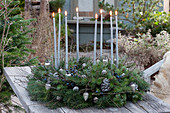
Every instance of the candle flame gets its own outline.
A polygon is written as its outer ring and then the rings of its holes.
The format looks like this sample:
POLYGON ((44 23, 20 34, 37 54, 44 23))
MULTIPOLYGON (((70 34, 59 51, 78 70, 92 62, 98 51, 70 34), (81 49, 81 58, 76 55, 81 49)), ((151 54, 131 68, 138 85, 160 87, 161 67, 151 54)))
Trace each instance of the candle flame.
POLYGON ((59 7, 58 12, 59 13, 61 13, 61 9, 59 7))
POLYGON ((52 16, 54 19, 55 14, 53 11, 52 16))
POLYGON ((100 13, 102 14, 103 13, 103 9, 100 9, 100 13))
POLYGON ((77 6, 76 9, 77 14, 79 10, 77 6))
POLYGON ((119 15, 118 14, 118 11, 116 9, 115 11, 115 16, 119 15))
POLYGON ((109 12, 110 14, 111 17, 113 13, 112 11, 109 12))
POLYGON ((67 11, 65 11, 65 16, 67 16, 67 11))
POLYGON ((96 20, 98 18, 98 14, 96 12, 95 16, 96 20))

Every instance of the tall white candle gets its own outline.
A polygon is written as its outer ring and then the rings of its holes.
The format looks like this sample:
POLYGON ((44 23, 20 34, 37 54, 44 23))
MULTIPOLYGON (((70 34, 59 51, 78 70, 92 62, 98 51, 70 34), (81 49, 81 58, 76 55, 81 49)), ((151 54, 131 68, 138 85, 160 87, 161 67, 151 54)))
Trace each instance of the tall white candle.
POLYGON ((100 59, 102 59, 102 55, 103 41, 103 16, 102 12, 103 14, 103 9, 100 9, 101 19, 101 25, 100 38, 100 59))
POLYGON ((97 21, 98 15, 96 13, 95 18, 95 27, 94 40, 94 63, 93 63, 95 66, 96 62, 96 47, 97 35, 97 21))
POLYGON ((113 29, 112 16, 112 11, 110 11, 110 24, 111 36, 111 67, 113 63, 113 29))
POLYGON ((78 7, 76 8, 77 16, 77 27, 76 34, 76 38, 77 52, 77 62, 79 62, 79 18, 78 7))
POLYGON ((54 35, 54 54, 55 68, 57 69, 58 68, 57 65, 57 53, 56 40, 56 34, 55 21, 55 13, 53 11, 52 15, 53 19, 53 23, 54 35))
POLYGON ((65 67, 66 65, 66 71, 68 68, 68 40, 67 27, 67 11, 65 11, 65 37, 66 51, 66 62, 65 67))
POLYGON ((61 9, 59 7, 58 11, 59 15, 59 22, 58 35, 58 66, 60 66, 60 40, 61 26, 61 16, 60 12, 61 14, 61 9))
POLYGON ((118 18, 117 20, 118 11, 116 9, 115 13, 116 27, 116 66, 118 69, 119 62, 118 49, 118 18))

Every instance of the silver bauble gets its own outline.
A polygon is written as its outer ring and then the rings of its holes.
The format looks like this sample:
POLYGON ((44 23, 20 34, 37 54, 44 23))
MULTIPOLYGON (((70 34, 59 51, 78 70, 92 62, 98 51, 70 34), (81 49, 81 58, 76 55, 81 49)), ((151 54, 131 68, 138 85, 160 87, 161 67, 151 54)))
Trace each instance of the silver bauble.
POLYGON ((73 89, 73 91, 79 91, 79 87, 75 86, 73 89))
POLYGON ((62 98, 60 96, 57 96, 56 98, 59 102, 62 98))
POLYGON ((107 74, 107 72, 108 71, 104 70, 102 72, 103 76, 105 74, 107 74))
POLYGON ((130 86, 133 92, 136 92, 134 91, 138 90, 138 85, 136 83, 132 83, 130 86))
POLYGON ((49 66, 51 64, 48 62, 44 64, 46 65, 44 66, 49 66))
POLYGON ((94 97, 93 101, 95 102, 93 103, 97 103, 98 99, 98 97, 94 97))
POLYGON ((64 72, 63 71, 62 67, 61 69, 59 69, 60 72, 64 72))
POLYGON ((87 78, 87 76, 86 75, 82 75, 82 78, 87 78))
POLYGON ((103 59, 103 63, 106 64, 108 63, 108 59, 103 59))
POLYGON ((87 100, 89 95, 86 91, 84 94, 83 92, 83 97, 86 102, 87 100))
POLYGON ((98 63, 101 61, 98 59, 97 62, 98 63))
POLYGON ((68 77, 72 75, 70 74, 66 74, 67 77, 68 75, 68 77))
POLYGON ((82 65, 82 69, 83 68, 87 66, 86 63, 83 63, 82 65))
POLYGON ((46 84, 45 85, 46 90, 49 90, 51 88, 51 84, 48 83, 46 84))

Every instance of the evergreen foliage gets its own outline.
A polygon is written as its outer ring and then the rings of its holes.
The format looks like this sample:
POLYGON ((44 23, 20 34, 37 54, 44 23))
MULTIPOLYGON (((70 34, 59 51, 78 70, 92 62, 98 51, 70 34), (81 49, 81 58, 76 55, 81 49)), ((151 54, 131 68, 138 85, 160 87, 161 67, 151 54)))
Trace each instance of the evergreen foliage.
POLYGON ((90 59, 86 57, 82 57, 77 64, 75 59, 70 60, 69 65, 69 70, 65 70, 62 64, 59 69, 55 69, 53 65, 39 65, 31 69, 33 74, 28 77, 29 81, 28 84, 27 89, 32 100, 34 100, 42 102, 50 108, 54 108, 64 106, 71 108, 76 109, 84 108, 93 106, 98 108, 115 107, 120 107, 126 104, 127 101, 137 102, 138 100, 142 100, 142 96, 144 92, 148 90, 149 85, 141 78, 141 74, 137 71, 132 69, 132 65, 127 64, 127 68, 124 64, 124 60, 122 59, 118 69, 113 63, 112 70, 110 63, 106 62, 99 61, 95 66, 90 59), (135 89, 135 91, 131 89, 131 84, 135 84, 139 87, 135 89), (89 95, 86 102, 83 95, 86 91, 89 95), (103 82, 104 80, 109 81, 109 85, 103 82), (45 86, 50 84, 50 88, 48 90, 45 86), (104 86, 105 90, 101 87, 104 86))
MULTIPOLYGON (((24 18, 18 13, 20 13, 20 9, 18 6, 20 2, 16 0, 2 0, 0 6, 1 7, 0 12, 0 76, 1 74, 0 79, 0 103, 2 103, 2 105, 6 103, 8 104, 11 96, 13 93, 13 92, 10 87, 3 74, 3 69, 4 67, 17 66, 25 65, 26 64, 25 61, 29 58, 27 58, 33 50, 28 48, 27 44, 31 44, 31 42, 32 38, 28 35, 32 30, 28 28, 28 26, 32 20, 24 20, 24 18)), ((35 59, 31 59, 31 63, 35 63, 35 59)), ((8 105, 3 105, 6 106, 8 105)))
POLYGON ((58 8, 61 8, 61 10, 65 3, 65 0, 53 0, 49 2, 50 6, 50 11, 53 12, 58 12, 58 8))

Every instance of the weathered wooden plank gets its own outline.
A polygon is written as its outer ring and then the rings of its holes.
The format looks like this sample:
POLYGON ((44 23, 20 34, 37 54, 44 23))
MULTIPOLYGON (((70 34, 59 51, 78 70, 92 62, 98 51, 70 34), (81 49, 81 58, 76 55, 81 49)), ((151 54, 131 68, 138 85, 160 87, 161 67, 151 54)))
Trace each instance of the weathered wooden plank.
POLYGON ((24 77, 30 74, 31 74, 31 68, 27 67, 21 67, 23 68, 17 67, 6 67, 4 68, 6 75, 13 76, 23 76, 21 77, 25 76, 24 77))
POLYGON ((17 96, 25 109, 27 112, 28 113, 57 113, 55 112, 60 113, 64 113, 62 109, 60 108, 59 108, 55 110, 51 110, 43 106, 37 102, 34 102, 30 100, 28 93, 26 89, 27 84, 27 80, 24 74, 28 74, 27 75, 30 73, 26 73, 25 70, 29 70, 30 69, 26 69, 30 67, 25 67, 23 68, 11 68, 11 71, 10 69, 10 68, 5 68, 4 71, 6 77, 10 85, 17 96), (11 72, 8 72, 6 71, 10 71, 11 72), (13 76, 10 76, 11 74, 13 76), (9 73, 10 75, 8 75, 9 73), (24 76, 21 76, 22 75, 24 76))
POLYGON ((143 101, 141 101, 137 102, 138 105, 146 111, 150 113, 158 113, 156 110, 151 107, 148 103, 143 101))
POLYGON ((144 96, 144 101, 147 103, 154 109, 158 112, 170 112, 170 105, 166 104, 165 102, 154 96, 148 93, 144 96))
POLYGON ((108 108, 104 109, 105 113, 131 113, 131 111, 130 111, 124 107, 120 107, 122 108, 108 108))
POLYGON ((148 113, 146 111, 141 108, 137 107, 136 105, 131 102, 127 102, 127 104, 125 106, 127 109, 133 113, 148 113))
POLYGON ((144 71, 143 72, 143 76, 144 80, 148 82, 149 84, 150 82, 150 76, 157 72, 160 68, 163 63, 163 60, 162 60, 158 62, 144 71))

